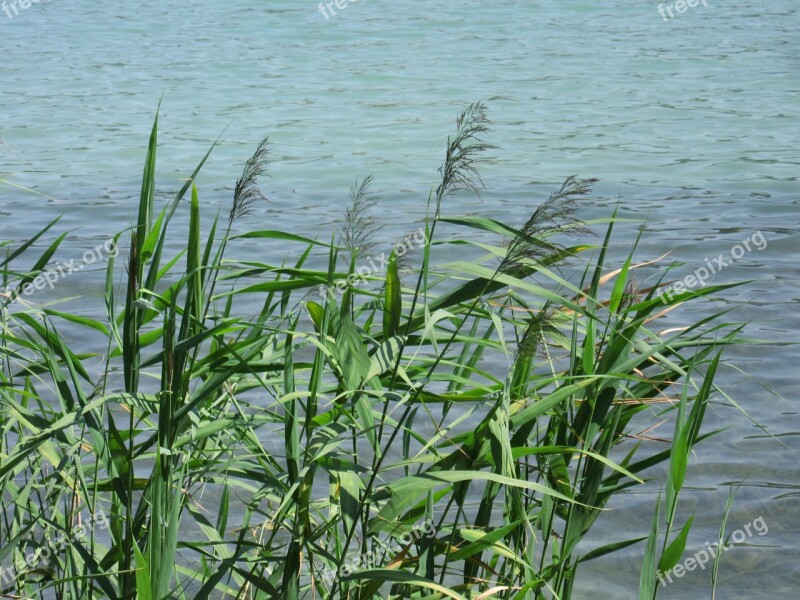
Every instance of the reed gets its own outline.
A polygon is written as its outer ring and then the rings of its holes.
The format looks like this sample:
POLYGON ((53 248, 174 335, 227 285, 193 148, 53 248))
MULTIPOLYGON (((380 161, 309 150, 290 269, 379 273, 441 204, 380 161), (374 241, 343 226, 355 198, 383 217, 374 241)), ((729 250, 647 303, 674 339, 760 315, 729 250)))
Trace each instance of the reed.
MULTIPOLYGON (((424 242, 410 255, 395 245, 383 269, 359 278, 369 285, 352 285, 368 249, 382 231, 371 215, 370 177, 354 185, 344 226, 327 241, 272 229, 233 235, 234 225, 267 201, 258 184, 268 170, 269 142, 261 142, 237 182, 227 221, 201 231, 200 192, 194 182, 207 154, 167 206, 156 207, 157 118, 146 155, 137 222, 114 239, 128 248, 126 261, 108 261, 103 320, 3 299, 0 320, 0 565, 15 565, 14 576, 0 581, 1 593, 26 598, 150 599, 181 598, 497 598, 520 599, 570 598, 581 564, 639 543, 642 559, 639 598, 657 598, 656 570, 670 570, 681 558, 692 519, 679 523, 678 502, 693 447, 709 435, 702 426, 724 348, 739 341, 740 326, 710 315, 678 331, 658 326, 674 308, 726 290, 722 285, 659 299, 660 283, 642 290, 636 282, 635 246, 620 268, 606 264, 617 216, 609 216, 603 240, 590 238, 577 201, 591 192, 593 181, 571 178, 515 225, 481 217, 448 217, 452 197, 481 190, 480 164, 488 150, 489 120, 479 102, 460 114, 428 203, 424 242), (592 527, 614 496, 643 484, 654 490, 654 526, 625 541, 606 544, 592 536, 592 527), (294 264, 237 260, 229 255, 240 238, 291 247, 294 264), (59 333, 69 328, 98 341, 96 353, 78 354, 59 333), (668 420, 674 429, 668 446, 638 434, 642 426, 668 420), (473 249, 476 259, 449 261, 442 258, 449 247, 473 249), (74 529, 88 514, 108 524, 75 536, 74 529), (166 259, 167 240, 185 235, 185 249, 166 259), (666 465, 666 479, 644 482, 658 464, 666 465), (343 289, 343 295, 314 293, 321 287, 343 289), (68 543, 52 549, 53 538, 67 535, 68 543), (563 275, 569 265, 583 276, 563 275), (241 308, 256 305, 256 317, 241 308)), ((55 221, 0 260, 5 289, 20 290, 48 266, 65 236, 56 237, 26 270, 14 267, 51 233, 55 221)))

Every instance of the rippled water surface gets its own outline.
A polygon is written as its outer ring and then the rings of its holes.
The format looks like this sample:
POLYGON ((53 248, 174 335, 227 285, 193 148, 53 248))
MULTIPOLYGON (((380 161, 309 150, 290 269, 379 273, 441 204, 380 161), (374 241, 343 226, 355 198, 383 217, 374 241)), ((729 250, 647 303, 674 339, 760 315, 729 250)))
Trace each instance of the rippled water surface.
MULTIPOLYGON (((798 349, 781 343, 796 341, 800 322, 800 236, 800 19, 797 0, 709 0, 665 22, 655 1, 560 2, 360 0, 326 20, 313 0, 252 0, 125 3, 55 0, 33 4, 10 19, 0 11, 0 137, 0 177, 39 194, 0 184, 2 239, 23 239, 60 214, 60 229, 72 229, 63 258, 78 256, 133 221, 148 132, 160 97, 159 193, 168 198, 220 133, 221 139, 198 182, 205 205, 226 207, 242 162, 265 134, 274 142, 268 208, 251 217, 248 226, 320 235, 336 226, 353 179, 373 174, 390 233, 418 223, 455 117, 468 101, 485 99, 494 125, 489 141, 500 147, 482 171, 488 189, 482 199, 455 198, 446 212, 490 215, 517 222, 568 174, 602 179, 583 211, 587 219, 607 216, 618 201, 624 217, 648 220, 637 257, 645 261, 669 252, 690 271, 760 231, 768 246, 748 253, 715 277, 715 282, 753 280, 726 295, 736 318, 752 322, 747 332, 772 344, 730 351, 727 366, 719 380, 753 419, 722 403, 714 406, 708 422, 729 430, 697 448, 682 509, 698 513, 688 546, 695 549, 714 539, 730 483, 744 481, 728 523, 732 530, 762 515, 770 531, 724 557, 718 598, 792 598, 800 587, 800 418, 798 414, 798 349)), ((586 564, 576 598, 636 598, 641 549, 586 564)), ((653 495, 632 493, 599 521, 593 540, 622 539, 649 527, 653 495)), ((695 570, 663 591, 664 598, 709 598, 709 573, 695 570)), ((101 295, 100 273, 91 269, 66 279, 44 301, 75 294, 101 295)))

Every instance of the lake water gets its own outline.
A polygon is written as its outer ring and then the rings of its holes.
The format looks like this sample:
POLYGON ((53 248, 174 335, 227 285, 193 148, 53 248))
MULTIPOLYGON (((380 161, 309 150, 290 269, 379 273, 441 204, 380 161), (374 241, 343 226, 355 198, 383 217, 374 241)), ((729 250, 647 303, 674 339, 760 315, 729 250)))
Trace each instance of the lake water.
MULTIPOLYGON (((148 132, 160 97, 159 193, 168 198, 221 132, 221 140, 198 181, 205 207, 226 209, 241 165, 264 135, 272 137, 271 179, 263 187, 272 202, 246 225, 328 236, 341 216, 352 180, 373 174, 389 233, 413 227, 421 216, 456 115, 469 101, 486 100, 494 124, 489 141, 501 147, 482 171, 488 189, 481 200, 457 197, 446 209, 447 214, 484 214, 519 222, 568 174, 600 178, 591 203, 585 203, 585 218, 607 217, 618 200, 622 216, 647 220, 648 228, 636 257, 648 261, 670 251, 686 274, 760 231, 768 246, 746 253, 712 281, 754 280, 725 295, 737 319, 751 321, 748 334, 774 343, 731 351, 726 366, 719 380, 763 430, 730 406, 717 403, 709 415, 709 426, 727 426, 729 431, 697 447, 681 514, 697 513, 687 556, 715 537, 730 483, 744 481, 728 523, 731 532, 762 515, 770 530, 724 556, 718 598, 795 598, 800 580, 800 417, 798 413, 798 348, 792 345, 800 325, 800 193, 800 17, 797 0, 708 0, 679 14, 672 4, 653 1, 562 2, 362 0, 325 17, 313 0, 197 0, 126 3, 50 0, 0 16, 1 177, 43 195, 0 184, 2 239, 22 240, 62 213, 60 230, 73 229, 61 256, 75 258, 133 222, 148 132)), ((585 565, 575 598, 636 598, 641 547, 585 565)), ((654 497, 633 492, 598 523, 593 539, 598 542, 648 530, 654 497)), ((663 598, 709 598, 709 572, 693 571, 663 591, 663 598)), ((100 295, 100 273, 90 270, 64 279, 53 295, 100 295)), ((620 255, 633 238, 617 236, 620 255)))

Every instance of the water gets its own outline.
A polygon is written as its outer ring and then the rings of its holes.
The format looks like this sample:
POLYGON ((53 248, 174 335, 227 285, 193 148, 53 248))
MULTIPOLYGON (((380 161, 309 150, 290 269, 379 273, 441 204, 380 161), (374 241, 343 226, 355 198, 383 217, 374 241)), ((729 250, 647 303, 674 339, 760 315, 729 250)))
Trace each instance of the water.
MULTIPOLYGON (((165 1, 148 5, 55 0, 32 5, 9 20, 0 11, 0 80, 1 118, 0 175, 43 196, 2 185, 0 213, 4 239, 22 240, 62 213, 60 230, 73 229, 61 256, 75 258, 132 222, 149 128, 162 93, 158 193, 167 199, 222 131, 226 130, 198 182, 206 208, 226 207, 242 162, 265 134, 273 141, 272 179, 265 185, 270 207, 249 219, 249 228, 281 228, 305 234, 329 231, 340 218, 353 179, 374 174, 390 232, 411 229, 421 215, 456 114, 470 101, 485 99, 494 123, 489 141, 501 147, 482 171, 488 190, 482 199, 456 198, 447 209, 448 214, 485 214, 518 221, 569 173, 601 178, 585 217, 606 217, 619 198, 622 216, 648 220, 648 231, 636 256, 645 261, 666 253, 686 263, 682 277, 761 230, 769 245, 748 253, 714 278, 715 283, 748 279, 755 281, 726 295, 738 319, 753 321, 747 333, 775 344, 731 351, 727 359, 751 375, 724 367, 721 380, 764 431, 729 406, 714 405, 709 422, 730 430, 696 449, 682 515, 697 511, 690 553, 714 538, 730 482, 744 481, 728 524, 732 531, 763 515, 770 532, 725 555, 718 593, 723 599, 792 597, 799 575, 796 527, 800 494, 797 347, 777 344, 796 340, 798 332, 800 108, 800 20, 796 1, 710 0, 664 22, 655 1, 563 2, 361 0, 326 20, 312 0, 165 1)), ((639 547, 586 565, 575 597, 595 597, 599 580, 606 598, 630 598, 636 595, 639 547)), ((653 496, 632 494, 596 525, 595 542, 647 529, 653 496)), ((100 293, 99 271, 87 268, 36 299, 100 293)), ((663 591, 664 598, 708 598, 708 572, 693 571, 663 591)))

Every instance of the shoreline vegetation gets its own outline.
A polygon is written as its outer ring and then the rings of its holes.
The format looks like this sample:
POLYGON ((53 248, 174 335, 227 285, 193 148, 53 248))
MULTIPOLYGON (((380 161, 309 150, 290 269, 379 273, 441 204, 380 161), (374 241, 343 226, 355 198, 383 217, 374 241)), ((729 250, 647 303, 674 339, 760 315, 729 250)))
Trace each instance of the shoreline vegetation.
POLYGON ((649 262, 635 263, 636 239, 622 264, 607 264, 616 214, 602 223, 582 223, 577 200, 588 196, 595 180, 572 177, 515 223, 452 214, 451 198, 481 190, 480 163, 491 150, 485 106, 476 102, 459 115, 412 247, 381 256, 379 269, 369 259, 380 225, 369 215, 375 200, 368 178, 354 185, 344 225, 331 242, 266 228, 233 236, 234 226, 267 202, 258 185, 268 166, 269 142, 262 140, 237 181, 229 214, 201 232, 200 192, 194 182, 211 149, 167 206, 156 207, 157 116, 149 139, 136 224, 113 238, 104 291, 105 318, 95 318, 12 301, 49 267, 66 233, 49 242, 56 220, 22 245, 5 244, 0 269, 5 297, 0 297, 0 566, 17 565, 75 527, 81 514, 104 515, 108 527, 92 528, 0 584, 0 595, 32 598, 133 599, 456 598, 569 599, 583 563, 628 549, 640 556, 639 599, 657 598, 659 575, 676 567, 684 555, 692 519, 679 510, 679 499, 694 446, 714 433, 702 428, 711 399, 728 399, 713 383, 724 349, 741 341, 739 325, 710 314, 676 329, 667 314, 732 286, 720 284, 659 296, 666 284, 649 262), (653 493, 652 527, 611 542, 593 536, 592 527, 621 493, 643 487, 653 493), (242 261, 232 256, 240 239, 279 246, 294 262, 242 261), (78 353, 60 333, 68 327, 101 342, 93 353, 78 353), (166 239, 187 241, 177 256, 167 255, 166 239), (261 306, 255 317, 238 316, 244 301, 261 306), (654 284, 643 289, 636 280, 649 266, 654 284), (444 246, 463 249, 455 261, 442 260, 444 246), (565 264, 581 273, 573 282, 562 275, 565 264), (589 237, 589 226, 606 228, 603 238, 589 237), (309 267, 321 256, 328 268, 309 267))

